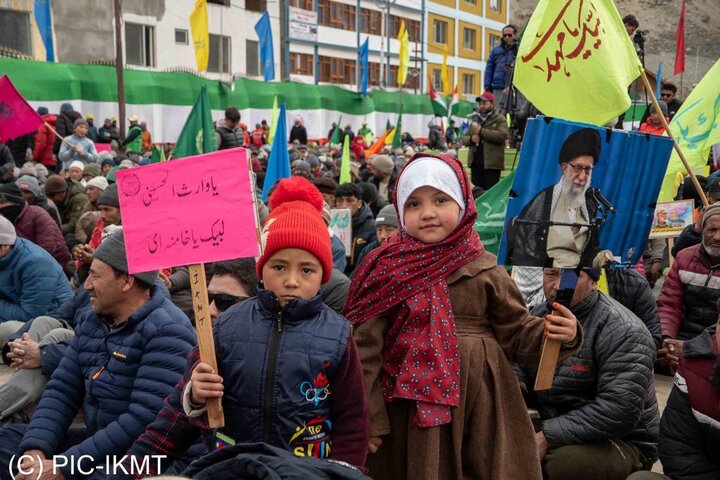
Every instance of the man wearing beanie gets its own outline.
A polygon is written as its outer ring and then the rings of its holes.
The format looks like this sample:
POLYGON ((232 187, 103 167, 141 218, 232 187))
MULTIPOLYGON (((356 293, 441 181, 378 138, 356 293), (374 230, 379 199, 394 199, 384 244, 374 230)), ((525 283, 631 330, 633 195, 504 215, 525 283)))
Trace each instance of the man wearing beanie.
POLYGON ((45 192, 48 198, 57 206, 61 216, 61 229, 69 248, 75 244, 74 233, 77 222, 81 215, 84 208, 88 201, 88 198, 81 184, 71 179, 65 179, 58 175, 52 175, 47 180, 45 184, 45 192))
POLYGON ((318 293, 322 284, 330 280, 332 268, 330 239, 320 213, 323 203, 321 195, 309 181, 298 176, 281 181, 269 199, 271 211, 262 233, 263 253, 256 264, 261 286, 256 296, 231 307, 215 321, 215 349, 218 354, 217 375, 205 362, 200 362, 197 349, 189 356, 185 375, 174 394, 169 397, 158 419, 135 443, 127 454, 139 458, 162 453, 168 457, 160 472, 188 447, 187 439, 201 433, 209 450, 217 444, 264 442, 299 456, 343 461, 356 466, 364 465, 367 453, 368 437, 368 410, 362 371, 354 341, 347 320, 325 305, 318 293), (226 426, 214 431, 207 428, 205 405, 210 398, 222 398, 226 426))
POLYGON ((41 187, 37 178, 29 176, 21 176, 15 183, 20 189, 24 198, 28 204, 38 206, 46 211, 57 225, 59 229, 61 225, 61 218, 57 206, 46 198, 44 191, 41 187))
POLYGON ((593 266, 594 258, 599 251, 599 232, 589 224, 596 216, 599 202, 590 187, 593 169, 599 161, 602 141, 597 128, 582 128, 567 137, 560 149, 559 160, 562 176, 559 182, 540 191, 523 209, 520 214, 508 222, 507 265, 564 268, 574 268, 578 266, 593 266), (578 226, 566 226, 574 223, 578 226))
POLYGON ((50 254, 30 241, 17 236, 14 226, 6 217, 0 215, 0 345, 4 345, 10 335, 19 329, 23 323, 58 307, 72 295, 67 278, 60 266, 50 254))
POLYGON ((97 153, 93 141, 87 137, 88 125, 84 119, 80 118, 74 121, 73 130, 73 134, 65 137, 62 142, 58 155, 58 159, 63 163, 63 170, 67 171, 71 162, 76 160, 81 162, 83 165, 89 163, 97 161, 97 153))
POLYGON ((716 304, 720 296, 720 234, 720 204, 715 203, 706 208, 701 218, 702 238, 701 243, 685 248, 678 253, 667 275, 658 303, 658 308, 664 345, 658 353, 659 361, 668 364, 673 374, 677 366, 684 342, 698 336, 705 330, 715 324, 718 316, 716 304))
POLYGON ((662 116, 668 124, 670 120, 668 113, 668 105, 663 101, 658 99, 658 104, 660 107, 660 112, 657 111, 654 104, 651 104, 648 109, 648 113, 647 120, 641 124, 639 131, 656 135, 664 135, 665 133, 664 127, 662 123, 662 116))
POLYGON ((189 320, 170 300, 165 289, 155 283, 158 271, 129 274, 123 232, 119 231, 109 235, 96 251, 90 274, 84 286, 89 293, 91 306, 75 328, 75 337, 66 351, 63 359, 51 378, 29 425, 13 424, 0 430, 0 467, 7 478, 9 457, 18 452, 33 453, 29 468, 41 468, 47 472, 57 467, 65 478, 76 478, 69 461, 65 466, 53 463, 53 454, 75 459, 83 457, 89 465, 104 465, 107 457, 124 455, 135 440, 154 419, 161 408, 165 397, 171 393, 182 375, 188 353, 196 344, 195 334, 189 320), (70 420, 82 408, 87 428, 77 429, 69 428, 70 420))
POLYGON ((329 208, 335 208, 335 202, 336 200, 335 195, 338 185, 336 181, 330 177, 324 176, 320 177, 313 178, 313 183, 316 187, 321 193, 325 202, 327 202, 329 208))
POLYGON ((63 236, 58 226, 46 211, 40 207, 27 204, 19 187, 15 184, 0 185, 0 213, 14 225, 17 235, 31 241, 45 250, 56 260, 61 267, 65 268, 70 259, 70 255, 63 236))
MULTIPOLYGON (((533 393, 532 389, 537 373, 537 367, 515 366, 520 382, 530 394, 526 400, 529 408, 536 408, 541 414, 542 428, 535 436, 545 479, 584 478, 625 478, 633 471, 649 468, 657 458, 660 418, 653 381, 655 345, 649 331, 637 317, 614 300, 596 288, 601 269, 593 268, 580 271, 576 287, 569 306, 583 330, 582 347, 578 352, 558 364, 551 389, 533 393)), ((548 303, 533 310, 533 315, 544 315, 550 313, 558 291, 562 274, 560 269, 545 269, 543 289, 548 303)))
POLYGON ((74 246, 72 250, 73 258, 77 260, 78 274, 82 282, 87 274, 87 267, 92 263, 94 251, 101 244, 101 236, 104 229, 111 225, 121 225, 122 221, 121 216, 118 189, 117 184, 113 184, 105 188, 98 198, 96 202, 100 215, 91 233, 87 244, 78 244, 74 246))
POLYGON ((368 180, 375 185, 378 191, 378 195, 386 202, 392 202, 393 191, 398 172, 391 157, 387 155, 377 155, 372 158, 371 163, 368 163, 368 171, 373 175, 368 180))
POLYGON ((360 255, 357 263, 360 264, 367 255, 369 253, 391 237, 398 233, 399 229, 397 213, 393 204, 389 204, 382 208, 375 219, 376 237, 377 239, 367 245, 360 255))

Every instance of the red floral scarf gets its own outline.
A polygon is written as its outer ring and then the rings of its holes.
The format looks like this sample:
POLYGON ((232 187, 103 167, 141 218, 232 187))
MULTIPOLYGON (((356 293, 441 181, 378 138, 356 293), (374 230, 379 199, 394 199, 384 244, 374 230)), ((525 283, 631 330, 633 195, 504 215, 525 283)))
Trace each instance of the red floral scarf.
MULTIPOLYGON (((457 175, 465 200, 465 211, 455 231, 441 243, 427 244, 413 238, 404 230, 370 253, 358 268, 352 281, 344 313, 353 325, 359 325, 371 318, 385 312, 389 312, 391 326, 385 338, 381 379, 385 400, 408 399, 417 401, 417 414, 413 421, 419 427, 432 427, 450 423, 452 416, 452 408, 460 405, 460 352, 446 278, 461 267, 481 256, 484 249, 473 227, 477 214, 470 183, 459 161, 444 155, 421 154, 412 158, 407 165, 419 158, 434 157, 450 165, 457 175)), ((394 202, 397 208, 397 197, 394 202)))

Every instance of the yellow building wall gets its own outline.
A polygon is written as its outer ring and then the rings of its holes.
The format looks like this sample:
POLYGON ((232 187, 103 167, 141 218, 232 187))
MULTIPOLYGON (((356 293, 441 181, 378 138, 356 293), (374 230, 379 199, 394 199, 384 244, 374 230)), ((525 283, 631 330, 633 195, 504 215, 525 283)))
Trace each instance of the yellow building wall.
POLYGON ((485 17, 489 19, 504 23, 506 22, 507 5, 508 0, 485 0, 485 17), (498 10, 494 10, 492 7, 495 3, 499 8, 498 10))
POLYGON ((471 69, 462 68, 458 68, 458 76, 457 81, 459 93, 462 95, 467 93, 477 96, 479 96, 481 92, 481 85, 482 71, 471 69), (473 84, 471 92, 464 92, 464 75, 472 75, 473 79, 473 84))
POLYGON ((486 0, 458 0, 459 4, 458 6, 461 11, 473 14, 479 16, 483 16, 483 2, 486 0))
POLYGON ((442 54, 447 50, 448 56, 455 56, 455 23, 454 19, 429 12, 427 26, 428 52, 442 54), (435 43, 434 32, 433 26, 436 19, 445 22, 447 25, 447 29, 446 44, 435 43))
POLYGON ((481 60, 481 55, 482 29, 481 27, 471 23, 460 21, 458 25, 458 56, 464 58, 479 61, 481 60), (475 39, 474 44, 471 49, 466 49, 464 39, 466 28, 475 31, 475 39))
MULTIPOLYGON (((429 77, 434 79, 435 71, 440 72, 437 74, 441 76, 442 68, 442 64, 427 63, 427 70, 429 77)), ((452 90, 457 82, 455 76, 455 67, 450 65, 447 66, 448 74, 448 80, 451 85, 449 90, 452 90)), ((446 92, 439 91, 438 93, 444 94, 446 92)))
MULTIPOLYGON (((456 0, 436 0, 430 0, 431 3, 433 3, 446 6, 452 8, 456 8, 456 0)), ((457 0, 458 1, 462 2, 464 0, 457 0)), ((477 0, 480 1, 482 0, 477 0)))

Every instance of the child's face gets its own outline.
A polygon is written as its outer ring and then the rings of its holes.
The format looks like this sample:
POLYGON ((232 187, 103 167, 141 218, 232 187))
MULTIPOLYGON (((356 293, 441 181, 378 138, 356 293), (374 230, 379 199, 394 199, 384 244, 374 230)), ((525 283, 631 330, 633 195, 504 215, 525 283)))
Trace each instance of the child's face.
POLYGON ((455 229, 459 222, 460 206, 447 194, 433 187, 425 186, 415 190, 406 201, 404 207, 404 222, 407 233, 416 239, 426 243, 438 243, 447 238, 455 229))
POLYGON ((275 294, 283 308, 290 300, 301 299, 307 300, 312 298, 319 292, 323 275, 323 270, 317 258, 307 251, 296 248, 288 248, 276 252, 264 265, 262 271, 262 280, 265 288, 275 294))

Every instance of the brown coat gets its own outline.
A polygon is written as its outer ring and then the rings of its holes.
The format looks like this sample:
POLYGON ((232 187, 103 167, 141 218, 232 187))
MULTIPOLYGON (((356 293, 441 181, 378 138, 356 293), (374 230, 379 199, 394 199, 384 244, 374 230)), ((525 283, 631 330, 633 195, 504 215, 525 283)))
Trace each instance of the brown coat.
MULTIPOLYGON (((529 315, 519 291, 505 270, 496 265, 496 256, 486 252, 478 259, 462 267, 447 279, 461 353, 461 405, 454 410, 451 424, 434 428, 421 429, 411 424, 416 409, 415 402, 401 400, 386 404, 383 399, 379 378, 382 362, 383 338, 390 324, 386 315, 376 317, 355 328, 355 336, 364 370, 371 414, 370 437, 382 436, 383 444, 377 453, 368 456, 369 475, 375 480, 529 479, 542 479, 532 426, 517 380, 508 360, 526 364, 538 364, 544 332, 544 320, 529 315)), ((560 358, 566 358, 578 349, 563 348, 560 358)))
POLYGON ((500 114, 493 112, 481 125, 476 122, 471 122, 468 134, 462 138, 462 143, 469 147, 467 160, 469 168, 472 165, 476 149, 481 145, 483 149, 483 161, 485 169, 504 170, 505 141, 509 138, 509 131, 506 119, 500 114), (479 129, 480 143, 476 144, 472 142, 472 135, 477 134, 479 129))

